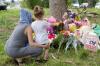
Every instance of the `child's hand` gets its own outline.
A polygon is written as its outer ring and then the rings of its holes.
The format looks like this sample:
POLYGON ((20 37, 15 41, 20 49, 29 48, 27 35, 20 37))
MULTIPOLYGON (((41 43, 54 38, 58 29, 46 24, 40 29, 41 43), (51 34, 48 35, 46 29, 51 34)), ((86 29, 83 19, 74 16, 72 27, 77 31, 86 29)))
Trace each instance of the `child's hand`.
POLYGON ((45 47, 43 48, 48 49, 50 46, 50 44, 47 44, 43 46, 45 47))
POLYGON ((56 23, 51 23, 52 26, 59 26, 60 23, 58 22, 54 22, 56 23))
POLYGON ((56 22, 57 26, 65 24, 62 22, 56 22))
POLYGON ((60 22, 58 22, 54 24, 56 24, 56 26, 58 26, 60 25, 60 22))

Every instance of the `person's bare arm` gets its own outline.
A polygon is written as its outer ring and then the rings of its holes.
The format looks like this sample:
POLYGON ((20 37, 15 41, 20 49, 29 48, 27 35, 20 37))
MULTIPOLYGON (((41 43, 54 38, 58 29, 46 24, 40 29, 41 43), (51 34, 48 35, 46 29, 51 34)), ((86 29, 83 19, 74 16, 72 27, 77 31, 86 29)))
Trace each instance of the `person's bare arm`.
POLYGON ((26 34, 28 38, 29 43, 31 47, 36 47, 45 48, 49 48, 50 45, 42 45, 35 42, 33 42, 32 32, 33 33, 31 26, 30 28, 30 26, 26 28, 26 34))
POLYGON ((49 24, 52 26, 57 26, 62 22, 56 22, 54 23, 49 24))

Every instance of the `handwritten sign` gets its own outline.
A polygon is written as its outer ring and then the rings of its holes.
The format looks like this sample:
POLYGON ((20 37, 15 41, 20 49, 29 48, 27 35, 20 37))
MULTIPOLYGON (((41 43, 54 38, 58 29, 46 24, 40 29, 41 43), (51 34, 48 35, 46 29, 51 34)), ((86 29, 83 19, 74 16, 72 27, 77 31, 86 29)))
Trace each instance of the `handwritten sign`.
POLYGON ((97 51, 97 47, 99 40, 98 42, 98 37, 95 35, 87 35, 87 36, 84 46, 85 49, 95 52, 97 51))

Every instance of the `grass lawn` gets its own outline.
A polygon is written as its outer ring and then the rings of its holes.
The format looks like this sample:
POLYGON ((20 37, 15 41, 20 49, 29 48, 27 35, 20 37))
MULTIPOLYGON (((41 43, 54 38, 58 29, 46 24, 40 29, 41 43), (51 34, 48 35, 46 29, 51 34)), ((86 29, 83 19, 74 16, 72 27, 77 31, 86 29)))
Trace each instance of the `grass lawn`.
MULTIPOLYGON (((100 66, 100 51, 97 51, 99 52, 93 54, 93 53, 90 52, 83 49, 84 48, 79 48, 78 53, 76 54, 73 48, 67 51, 67 53, 64 53, 64 50, 60 50, 60 51, 57 55, 57 50, 56 50, 52 48, 50 50, 50 58, 48 62, 47 63, 37 64, 36 64, 32 58, 27 58, 25 59, 26 65, 24 66, 100 66)), ((15 65, 10 57, 5 54, 4 50, 4 46, 6 42, 7 39, 18 22, 19 18, 19 10, 9 10, 5 11, 0 11, 0 66, 15 66, 15 65)), ((92 22, 97 22, 95 23, 100 24, 99 20, 100 22, 100 15, 97 17, 96 16, 96 21, 92 18, 89 19, 91 19, 90 21, 92 22)), ((91 12, 95 12, 99 14, 100 14, 100 12, 99 12, 100 10, 94 9, 89 9, 87 10, 91 12)), ((49 14, 49 10, 47 9, 45 9, 46 13, 45 15, 48 16, 49 14)))

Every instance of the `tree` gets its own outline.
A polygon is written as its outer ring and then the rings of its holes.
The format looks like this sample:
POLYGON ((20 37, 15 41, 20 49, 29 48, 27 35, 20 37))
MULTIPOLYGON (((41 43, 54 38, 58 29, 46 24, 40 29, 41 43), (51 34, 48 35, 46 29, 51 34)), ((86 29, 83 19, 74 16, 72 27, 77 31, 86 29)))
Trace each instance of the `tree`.
POLYGON ((35 5, 38 5, 44 7, 49 7, 49 0, 23 0, 21 3, 23 7, 29 7, 27 8, 33 9, 35 5))
POLYGON ((34 6, 36 5, 40 5, 41 7, 41 0, 24 0, 25 3, 27 7, 33 9, 34 6))
POLYGON ((80 4, 84 3, 84 0, 77 0, 79 1, 79 5, 80 4))
POLYGON ((49 2, 50 12, 53 17, 57 18, 57 20, 61 20, 62 16, 64 13, 65 12, 67 11, 66 2, 66 0, 49 0, 49 2))
POLYGON ((66 2, 67 8, 72 6, 72 4, 73 0, 66 0, 66 2))
POLYGON ((41 1, 42 3, 42 7, 49 8, 49 0, 43 0, 41 1))

